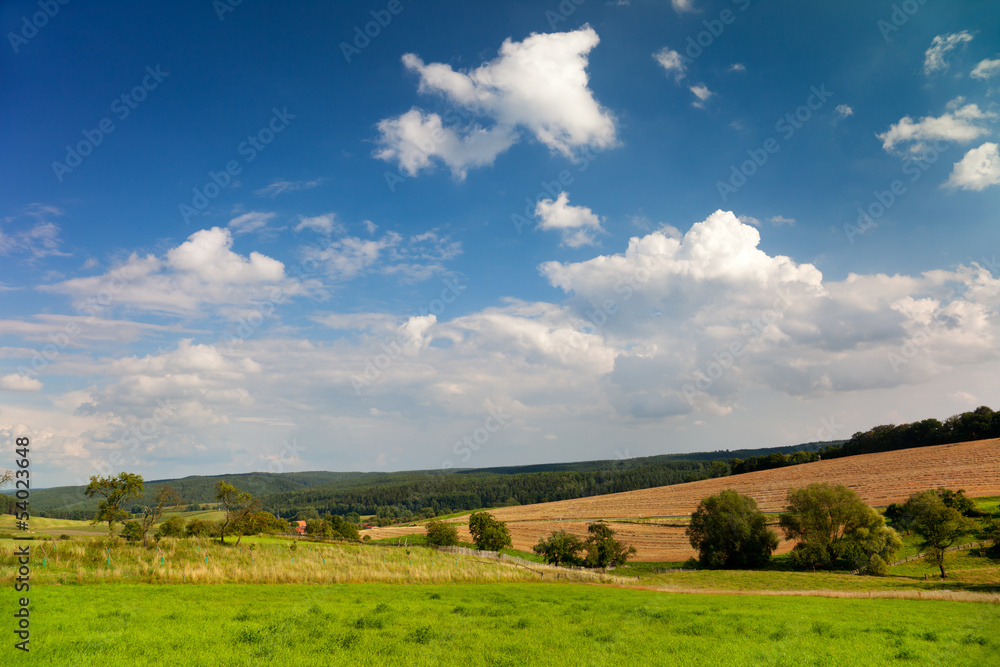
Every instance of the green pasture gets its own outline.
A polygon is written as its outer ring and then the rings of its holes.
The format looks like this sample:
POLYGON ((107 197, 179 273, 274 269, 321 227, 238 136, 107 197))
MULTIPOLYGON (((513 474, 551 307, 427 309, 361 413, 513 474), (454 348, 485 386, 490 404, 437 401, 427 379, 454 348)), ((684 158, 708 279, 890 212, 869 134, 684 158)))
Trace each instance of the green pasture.
POLYGON ((109 667, 160 664, 214 667, 264 665, 661 665, 762 666, 843 665, 993 665, 1000 650, 1000 605, 968 602, 689 595, 573 584, 331 585, 119 585, 45 586, 31 592, 31 653, 17 658, 24 665, 109 667))

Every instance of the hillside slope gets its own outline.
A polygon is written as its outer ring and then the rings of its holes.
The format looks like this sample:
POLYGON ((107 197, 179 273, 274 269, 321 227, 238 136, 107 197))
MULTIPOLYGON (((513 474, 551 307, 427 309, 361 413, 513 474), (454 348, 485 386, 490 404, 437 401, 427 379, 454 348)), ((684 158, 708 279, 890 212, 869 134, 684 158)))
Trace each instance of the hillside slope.
MULTIPOLYGON (((679 561, 695 555, 686 538, 684 525, 703 497, 731 488, 754 498, 764 512, 779 512, 783 510, 788 489, 802 487, 814 482, 843 484, 853 489, 871 506, 881 506, 904 501, 911 493, 941 486, 954 489, 964 489, 970 497, 1000 495, 1000 439, 978 441, 862 455, 663 487, 571 500, 496 509, 490 512, 508 524, 515 549, 529 550, 540 538, 560 529, 584 537, 588 521, 600 519, 643 521, 614 524, 619 538, 638 547, 637 561, 679 561), (675 517, 659 521, 648 521, 652 517, 675 517)), ((375 539, 425 532, 422 525, 404 527, 398 526, 364 531, 375 539)), ((470 540, 464 517, 455 520, 463 540, 470 540)), ((777 553, 789 552, 793 544, 783 540, 777 553)))

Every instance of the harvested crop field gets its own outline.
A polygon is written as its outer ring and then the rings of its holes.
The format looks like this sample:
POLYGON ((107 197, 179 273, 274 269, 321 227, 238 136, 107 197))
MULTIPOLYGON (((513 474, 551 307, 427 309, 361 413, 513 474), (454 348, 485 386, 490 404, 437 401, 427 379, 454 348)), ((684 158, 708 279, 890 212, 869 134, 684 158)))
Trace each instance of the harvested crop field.
MULTIPOLYGON (((986 440, 855 456, 684 484, 571 500, 496 509, 490 513, 508 523, 514 548, 529 551, 539 538, 561 529, 584 538, 588 521, 603 519, 614 521, 618 537, 637 547, 636 561, 679 561, 695 555, 686 538, 683 525, 702 499, 729 487, 754 498, 764 512, 779 512, 783 509, 787 490, 817 482, 843 484, 853 489, 870 505, 879 507, 904 500, 914 492, 941 486, 964 490, 971 497, 1000 495, 1000 439, 986 440), (670 521, 648 522, 650 517, 675 517, 670 521), (642 518, 642 523, 620 523, 616 521, 642 518)), ((365 532, 375 539, 424 533, 424 525, 375 528, 365 532)), ((460 540, 471 541, 466 525, 467 517, 448 520, 458 525, 460 540)), ((782 541, 777 554, 791 550, 792 542, 782 541)))
POLYGON ((969 497, 1000 495, 1000 439, 985 440, 848 457, 683 484, 572 500, 497 509, 491 513, 499 519, 509 522, 567 519, 585 520, 689 515, 703 498, 730 487, 754 498, 764 512, 779 512, 783 509, 787 490, 817 482, 843 484, 856 491, 868 504, 878 507, 905 500, 911 493, 941 486, 965 490, 969 497))

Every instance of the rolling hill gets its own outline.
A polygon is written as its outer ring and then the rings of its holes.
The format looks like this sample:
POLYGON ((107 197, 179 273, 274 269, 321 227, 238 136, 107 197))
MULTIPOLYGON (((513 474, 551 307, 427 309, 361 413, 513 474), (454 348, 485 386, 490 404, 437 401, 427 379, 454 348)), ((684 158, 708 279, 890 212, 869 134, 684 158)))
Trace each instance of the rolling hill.
MULTIPOLYGON (((754 498, 764 512, 778 513, 783 509, 787 490, 818 482, 843 484, 857 492, 869 505, 880 507, 903 501, 912 493, 941 486, 965 491, 969 497, 1000 496, 1000 438, 978 441, 860 455, 675 485, 586 498, 497 509, 490 511, 494 516, 508 523, 515 549, 530 550, 539 538, 561 529, 584 537, 587 522, 602 519, 623 522, 614 526, 620 537, 638 548, 637 560, 653 561, 682 560, 695 555, 684 534, 686 518, 704 497, 731 488, 754 498)), ((374 538, 391 537, 422 532, 423 526, 381 528, 364 531, 374 538)), ((464 524, 460 526, 461 539, 470 540, 464 524)), ((792 544, 783 542, 777 553, 789 551, 792 544)), ((462 524, 464 518, 452 520, 462 524)))

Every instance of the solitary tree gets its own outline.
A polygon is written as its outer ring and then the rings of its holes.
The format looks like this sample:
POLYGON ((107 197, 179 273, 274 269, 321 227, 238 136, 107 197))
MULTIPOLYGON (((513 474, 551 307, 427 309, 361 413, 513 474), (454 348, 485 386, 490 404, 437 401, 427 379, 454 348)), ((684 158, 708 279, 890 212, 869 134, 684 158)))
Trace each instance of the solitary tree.
POLYGON ((181 496, 168 484, 164 484, 159 488, 154 499, 156 504, 142 506, 142 517, 140 523, 141 533, 141 537, 144 547, 147 542, 147 535, 149 530, 162 516, 166 507, 181 504, 181 496))
POLYGON ((512 545, 510 534, 505 523, 496 519, 491 514, 484 512, 475 512, 469 516, 469 530, 478 549, 483 550, 497 551, 512 545))
POLYGON ((115 523, 127 520, 132 516, 120 507, 126 501, 139 497, 143 489, 143 479, 141 475, 123 472, 116 477, 112 476, 103 477, 91 476, 84 493, 89 497, 99 495, 105 498, 98 503, 98 511, 91 524, 107 522, 109 527, 109 536, 113 534, 115 523))
POLYGON ((855 492, 842 485, 831 485, 827 483, 815 483, 804 488, 788 490, 786 511, 780 515, 779 522, 787 537, 798 541, 791 554, 792 561, 800 565, 816 568, 852 567, 874 574, 884 573, 885 565, 903 543, 894 530, 885 526, 884 518, 864 503, 855 492))
POLYGON ((738 569, 763 566, 768 561, 780 542, 777 533, 766 525, 766 519, 753 498, 742 495, 730 488, 718 494, 703 499, 694 513, 686 533, 693 548, 699 551, 699 562, 705 567, 738 569))
POLYGON ((533 551, 544 558, 546 563, 554 565, 578 565, 582 563, 579 553, 584 549, 584 541, 576 536, 561 530, 551 534, 548 539, 540 538, 538 543, 533 547, 533 551))
POLYGON ((925 552, 927 560, 939 567, 942 579, 947 578, 944 563, 947 548, 955 544, 960 538, 973 530, 973 523, 953 507, 949 507, 937 491, 929 490, 911 495, 905 506, 912 519, 912 530, 921 537, 920 549, 925 552))
POLYGON ((427 523, 426 528, 427 544, 438 546, 453 546, 459 543, 456 525, 440 521, 432 520, 427 523))
POLYGON ((583 545, 587 552, 586 564, 592 567, 606 568, 610 566, 617 566, 624 565, 629 557, 636 553, 636 548, 614 539, 616 532, 602 521, 588 524, 589 537, 583 545))
MULTIPOLYGON (((259 510, 261 505, 259 499, 254 499, 249 492, 241 491, 236 487, 220 480, 216 483, 216 493, 215 498, 219 501, 226 513, 224 519, 219 525, 220 543, 225 544, 224 538, 230 527, 236 528, 243 524, 248 516, 259 510)), ((237 530, 238 536, 237 542, 239 546, 243 531, 237 530)))

